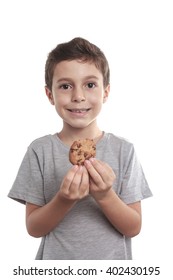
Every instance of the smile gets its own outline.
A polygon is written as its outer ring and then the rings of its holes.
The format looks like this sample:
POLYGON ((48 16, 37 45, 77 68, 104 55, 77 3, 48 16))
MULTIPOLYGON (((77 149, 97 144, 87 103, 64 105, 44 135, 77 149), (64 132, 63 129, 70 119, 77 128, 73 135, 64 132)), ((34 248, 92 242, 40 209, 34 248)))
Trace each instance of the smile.
POLYGON ((67 110, 73 113, 84 113, 89 111, 90 109, 91 108, 87 109, 82 109, 84 108, 80 109, 69 109, 67 110))

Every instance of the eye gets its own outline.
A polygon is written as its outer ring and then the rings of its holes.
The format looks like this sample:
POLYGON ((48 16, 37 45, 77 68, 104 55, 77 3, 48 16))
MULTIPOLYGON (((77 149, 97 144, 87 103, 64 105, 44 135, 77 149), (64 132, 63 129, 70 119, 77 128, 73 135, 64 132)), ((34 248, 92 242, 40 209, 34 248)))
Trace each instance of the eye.
POLYGON ((91 82, 87 83, 86 87, 87 86, 89 88, 95 88, 96 85, 94 84, 96 83, 91 82))
POLYGON ((71 85, 67 84, 63 84, 59 86, 60 89, 67 90, 71 88, 71 85))

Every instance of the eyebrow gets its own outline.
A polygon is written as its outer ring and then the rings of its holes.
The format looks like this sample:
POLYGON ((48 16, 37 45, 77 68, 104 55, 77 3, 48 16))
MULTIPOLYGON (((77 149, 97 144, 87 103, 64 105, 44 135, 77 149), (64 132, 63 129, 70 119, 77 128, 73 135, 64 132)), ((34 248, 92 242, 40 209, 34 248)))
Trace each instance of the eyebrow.
MULTIPOLYGON (((84 80, 94 79, 98 80, 100 79, 96 76, 94 75, 91 75, 84 77, 83 81, 84 80)), ((64 81, 70 81, 74 80, 68 77, 64 77, 59 79, 58 78, 57 83, 64 81)))

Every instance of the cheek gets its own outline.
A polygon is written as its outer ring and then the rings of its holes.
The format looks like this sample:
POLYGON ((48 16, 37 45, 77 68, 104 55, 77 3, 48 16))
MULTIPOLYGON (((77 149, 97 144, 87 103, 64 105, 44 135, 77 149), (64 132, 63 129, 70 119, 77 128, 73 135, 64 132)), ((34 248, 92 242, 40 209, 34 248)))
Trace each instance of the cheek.
POLYGON ((90 103, 94 106, 97 107, 101 107, 103 103, 103 97, 101 96, 94 96, 90 99, 90 103))
POLYGON ((66 105, 69 101, 67 96, 63 95, 58 95, 60 96, 56 96, 55 99, 55 103, 57 107, 61 107, 66 105))
POLYGON ((94 115, 98 115, 100 112, 102 108, 103 103, 102 100, 98 99, 100 100, 96 99, 93 99, 93 102, 91 103, 92 109, 94 115))
POLYGON ((65 99, 61 98, 56 98, 54 99, 55 103, 55 108, 58 114, 61 115, 62 110, 63 112, 64 107, 66 104, 65 99))

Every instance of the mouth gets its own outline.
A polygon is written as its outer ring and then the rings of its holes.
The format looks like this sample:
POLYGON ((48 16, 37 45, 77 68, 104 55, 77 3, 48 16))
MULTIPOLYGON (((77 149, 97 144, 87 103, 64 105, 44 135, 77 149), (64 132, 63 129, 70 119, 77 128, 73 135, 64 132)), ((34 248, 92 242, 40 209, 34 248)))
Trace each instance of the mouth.
POLYGON ((89 111, 90 109, 91 108, 85 109, 86 108, 82 108, 80 109, 66 109, 69 111, 73 113, 80 113, 78 114, 82 113, 85 113, 89 111))

